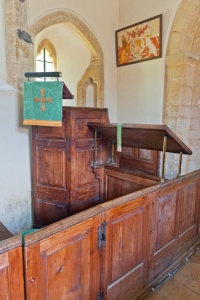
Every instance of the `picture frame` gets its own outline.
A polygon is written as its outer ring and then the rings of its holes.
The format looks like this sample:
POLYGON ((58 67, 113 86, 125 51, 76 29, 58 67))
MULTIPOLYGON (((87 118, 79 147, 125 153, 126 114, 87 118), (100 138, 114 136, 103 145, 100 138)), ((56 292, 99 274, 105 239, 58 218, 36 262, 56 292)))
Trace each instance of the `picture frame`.
POLYGON ((154 59, 161 58, 162 56, 162 14, 150 18, 142 21, 115 31, 116 51, 116 59, 117 67, 154 59))

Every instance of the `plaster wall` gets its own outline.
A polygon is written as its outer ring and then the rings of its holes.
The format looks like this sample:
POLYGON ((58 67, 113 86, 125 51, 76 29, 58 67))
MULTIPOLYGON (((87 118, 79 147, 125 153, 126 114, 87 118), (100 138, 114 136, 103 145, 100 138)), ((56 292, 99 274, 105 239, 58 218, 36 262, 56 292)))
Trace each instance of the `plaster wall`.
POLYGON ((30 149, 29 151, 30 137, 29 128, 22 125, 23 100, 23 96, 10 86, 4 83, 0 87, 0 138, 1 142, 0 153, 1 160, 0 165, 0 220, 14 235, 25 230, 31 228, 32 224, 31 193, 31 180, 30 173, 31 175, 30 162, 30 149))
POLYGON ((117 102, 118 120, 119 122, 134 123, 158 124, 162 123, 162 116, 164 87, 165 65, 165 56, 168 39, 174 17, 181 0, 171 0, 167 1, 163 0, 154 0, 150 1, 142 0, 119 0, 119 29, 163 13, 163 30, 162 32, 163 36, 162 40, 163 46, 163 57, 158 59, 132 64, 126 66, 118 67, 117 72, 117 102))

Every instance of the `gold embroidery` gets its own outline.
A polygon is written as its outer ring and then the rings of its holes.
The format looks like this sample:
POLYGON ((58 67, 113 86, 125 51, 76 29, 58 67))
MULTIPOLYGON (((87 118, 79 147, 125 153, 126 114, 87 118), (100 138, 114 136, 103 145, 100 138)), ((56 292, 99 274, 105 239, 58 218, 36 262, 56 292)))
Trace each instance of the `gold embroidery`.
POLYGON ((43 113, 46 109, 45 106, 45 102, 51 102, 52 104, 52 100, 51 96, 50 98, 44 98, 45 89, 42 89, 40 90, 41 94, 41 98, 38 98, 34 97, 34 102, 40 102, 42 103, 41 110, 43 113))

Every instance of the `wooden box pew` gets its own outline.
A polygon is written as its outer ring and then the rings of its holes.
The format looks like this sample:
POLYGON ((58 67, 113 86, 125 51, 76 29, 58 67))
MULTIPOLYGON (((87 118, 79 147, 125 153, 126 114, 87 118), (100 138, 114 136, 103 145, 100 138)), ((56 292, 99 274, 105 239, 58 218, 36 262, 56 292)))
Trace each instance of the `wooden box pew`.
POLYGON ((13 237, 0 243, 0 291, 1 299, 24 299, 23 282, 25 283, 26 299, 126 299, 142 299, 155 286, 190 255, 199 244, 199 228, 200 170, 178 178, 150 186, 143 189, 100 204, 94 207, 45 227, 24 237, 24 249, 22 250, 21 236, 13 237))
POLYGON ((165 125, 143 125, 123 124, 121 139, 122 154, 117 153, 117 124, 108 123, 108 113, 106 109, 84 108, 76 108, 64 107, 62 128, 53 128, 33 126, 33 184, 34 206, 34 223, 37 228, 54 223, 25 238, 25 265, 26 295, 33 295, 31 299, 50 299, 67 297, 69 299, 131 299, 143 295, 165 275, 165 271, 170 269, 170 264, 175 265, 196 245, 198 239, 199 183, 199 172, 181 177, 181 164, 182 154, 192 154, 191 150, 165 125), (180 153, 180 161, 177 172, 178 178, 173 180, 165 181, 164 174, 166 152, 180 153), (158 177, 158 155, 159 151, 163 151, 161 178, 158 177))
MULTIPOLYGON (((118 300, 141 299, 191 253, 199 243, 199 232, 200 170, 181 176, 181 162, 182 154, 191 154, 191 150, 165 125, 143 125, 123 124, 121 139, 122 154, 117 151, 117 124, 108 123, 107 109, 81 108, 64 107, 62 128, 33 126, 33 185, 34 225, 40 229, 24 237, 23 262, 26 299, 50 299, 118 300), (180 153, 180 160, 176 178, 172 180, 165 180, 164 172, 166 152, 180 153), (159 151, 163 151, 161 178, 157 176, 158 164, 157 160, 159 151)), ((21 258, 18 254, 18 265, 21 265, 21 258)))
POLYGON ((158 183, 152 186, 106 202, 45 227, 31 234, 25 236, 24 247, 24 258, 25 282, 27 299, 110 299, 141 299, 150 292, 152 287, 156 285, 181 263, 186 257, 192 253, 199 243, 199 228, 200 170, 175 179, 167 181, 162 184, 158 183))

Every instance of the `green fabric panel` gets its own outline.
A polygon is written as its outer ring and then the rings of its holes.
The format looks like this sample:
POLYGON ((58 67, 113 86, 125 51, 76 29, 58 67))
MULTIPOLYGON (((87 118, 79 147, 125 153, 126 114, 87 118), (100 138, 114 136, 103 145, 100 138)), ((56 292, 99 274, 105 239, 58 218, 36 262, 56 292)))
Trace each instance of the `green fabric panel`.
POLYGON ((62 121, 62 102, 63 82, 53 81, 54 82, 36 81, 32 82, 26 81, 28 82, 24 82, 24 120, 39 120, 58 121, 62 121), (43 97, 41 96, 43 92, 43 97))
POLYGON ((121 148, 122 144, 122 125, 123 124, 119 123, 117 125, 117 151, 120 152, 122 151, 122 146, 121 148))

